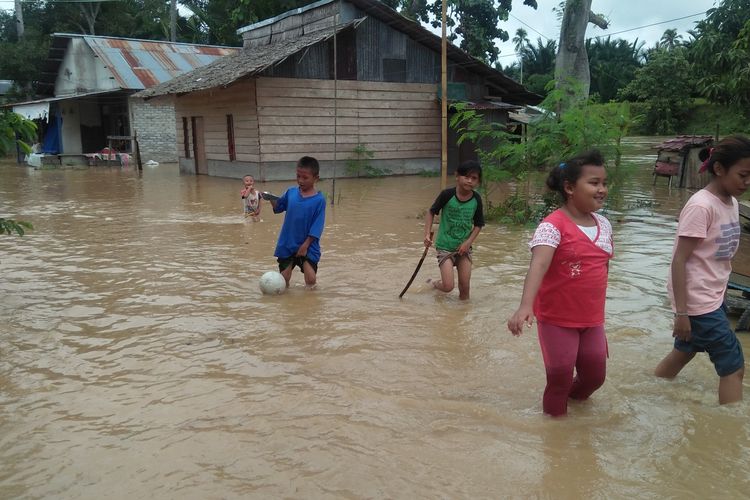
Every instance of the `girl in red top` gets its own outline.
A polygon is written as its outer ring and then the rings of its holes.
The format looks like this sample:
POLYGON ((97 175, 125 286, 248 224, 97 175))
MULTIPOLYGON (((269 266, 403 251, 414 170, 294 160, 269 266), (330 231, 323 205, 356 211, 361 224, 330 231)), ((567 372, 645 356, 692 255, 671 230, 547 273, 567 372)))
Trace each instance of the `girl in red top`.
POLYGON ((568 398, 583 400, 587 398, 604 383, 606 371, 607 343, 604 328, 604 308, 608 274, 608 263, 613 255, 612 229, 608 220, 595 212, 602 208, 607 195, 607 176, 602 155, 593 149, 556 166, 547 177, 547 186, 561 195, 563 205, 540 223, 529 245, 532 253, 529 269, 526 277, 520 306, 508 321, 508 327, 513 335, 521 335, 525 323, 530 325, 534 315, 537 319, 538 335, 546 371, 547 384, 543 395, 543 411, 552 416, 566 415, 568 398))

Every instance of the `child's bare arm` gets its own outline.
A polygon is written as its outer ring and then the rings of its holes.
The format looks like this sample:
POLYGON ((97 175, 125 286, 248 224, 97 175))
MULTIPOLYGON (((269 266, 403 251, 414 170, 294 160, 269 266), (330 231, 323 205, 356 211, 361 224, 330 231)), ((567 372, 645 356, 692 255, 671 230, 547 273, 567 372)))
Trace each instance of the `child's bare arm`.
POLYGON ((671 266, 672 285, 674 297, 675 313, 676 314, 673 329, 673 337, 677 337, 688 342, 691 337, 691 329, 688 315, 687 314, 687 293, 686 262, 702 239, 700 238, 679 236, 671 266))
POLYGON ((507 327, 513 335, 519 335, 522 333, 524 324, 530 322, 533 315, 533 304, 545 274, 549 268, 551 262, 556 248, 545 245, 537 245, 532 250, 532 256, 528 271, 525 279, 521 302, 518 308, 508 321, 507 327))
POLYGON ((429 209, 425 217, 425 224, 424 243, 425 247, 429 247, 433 244, 432 235, 433 235, 432 228, 433 223, 434 219, 434 215, 429 209))
POLYGON ((474 226, 474 227, 468 238, 460 245, 457 251, 458 255, 463 255, 467 254, 473 243, 476 238, 481 231, 482 227, 478 226, 474 226))
POLYGON ((298 249, 298 250, 296 254, 298 256, 306 256, 308 248, 315 239, 313 236, 308 236, 303 243, 298 249))

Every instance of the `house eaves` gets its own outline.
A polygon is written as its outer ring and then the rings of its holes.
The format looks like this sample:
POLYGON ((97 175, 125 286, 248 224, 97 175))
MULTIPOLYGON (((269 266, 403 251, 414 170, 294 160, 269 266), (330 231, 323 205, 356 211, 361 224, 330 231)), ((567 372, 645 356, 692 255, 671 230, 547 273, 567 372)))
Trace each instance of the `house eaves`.
MULTIPOLYGON (((449 42, 447 46, 447 56, 450 65, 460 67, 467 71, 483 77, 495 93, 495 97, 499 97, 508 102, 516 104, 538 104, 543 100, 542 96, 529 91, 524 86, 477 58, 470 55, 449 42)), ((367 16, 372 17, 398 31, 402 32, 417 42, 426 46, 435 52, 441 53, 442 47, 442 38, 423 27, 420 23, 405 17, 379 0, 345 0, 367 16)), ((320 0, 312 4, 289 11, 269 19, 236 30, 239 35, 274 23, 294 15, 298 15, 330 3, 338 2, 342 0, 320 0)))
POLYGON ((289 57, 309 47, 333 37, 335 33, 359 25, 365 18, 361 18, 332 28, 323 29, 309 33, 295 39, 283 39, 271 44, 244 49, 238 53, 224 57, 204 66, 159 85, 146 89, 135 94, 134 97, 147 99, 165 95, 177 95, 220 87, 226 87, 239 80, 257 74, 274 65, 281 63, 289 57))

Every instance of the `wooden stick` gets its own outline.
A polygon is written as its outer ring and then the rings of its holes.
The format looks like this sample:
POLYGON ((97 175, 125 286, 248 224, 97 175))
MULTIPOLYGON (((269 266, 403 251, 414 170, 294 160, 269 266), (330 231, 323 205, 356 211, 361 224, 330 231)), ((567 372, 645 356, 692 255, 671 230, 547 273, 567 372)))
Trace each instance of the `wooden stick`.
MULTIPOLYGON (((399 298, 402 298, 416 277, 426 257, 429 250, 429 246, 425 246, 424 251, 411 277, 404 288, 399 295, 399 298)), ((432 239, 433 233, 432 231, 430 234, 430 239, 432 239)))

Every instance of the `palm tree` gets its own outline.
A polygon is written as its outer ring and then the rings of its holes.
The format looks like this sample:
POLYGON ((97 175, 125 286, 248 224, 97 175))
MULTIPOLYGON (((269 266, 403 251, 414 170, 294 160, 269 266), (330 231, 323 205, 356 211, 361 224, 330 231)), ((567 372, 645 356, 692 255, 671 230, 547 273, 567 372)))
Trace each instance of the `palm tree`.
POLYGON ((676 29, 666 29, 659 42, 659 46, 669 51, 682 44, 682 35, 678 34, 676 29))
POLYGON ((643 47, 646 43, 636 40, 632 43, 623 39, 612 40, 608 37, 604 39, 590 39, 586 41, 591 77, 591 94, 598 94, 603 102, 607 102, 615 98, 619 90, 627 85, 635 76, 635 70, 643 64, 644 56, 643 47))
POLYGON ((522 48, 529 44, 528 34, 526 30, 522 28, 518 28, 515 35, 512 40, 516 52, 519 53, 521 52, 522 48))
POLYGON ((516 29, 516 34, 512 40, 514 44, 515 52, 519 55, 520 75, 520 83, 523 84, 523 57, 522 52, 523 48, 529 44, 528 35, 525 29, 521 28, 516 29))

